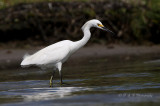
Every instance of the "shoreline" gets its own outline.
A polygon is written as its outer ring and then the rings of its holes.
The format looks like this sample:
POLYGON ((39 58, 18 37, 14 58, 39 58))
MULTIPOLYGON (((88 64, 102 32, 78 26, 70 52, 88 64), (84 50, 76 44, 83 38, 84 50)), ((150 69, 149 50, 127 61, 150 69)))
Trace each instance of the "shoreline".
MULTIPOLYGON (((141 45, 143 46, 137 46, 119 45, 113 45, 109 46, 101 45, 95 45, 91 46, 86 46, 77 51, 76 53, 71 56, 67 62, 72 62, 76 59, 81 59, 93 57, 96 58, 104 57, 115 56, 123 56, 127 55, 136 56, 140 56, 145 54, 149 54, 156 55, 160 54, 160 45, 147 46, 141 45)), ((37 47, 39 48, 25 49, 2 49, 0 52, 0 69, 18 68, 20 68, 20 64, 23 58, 23 57, 26 53, 31 54, 32 54, 44 47, 37 47)))

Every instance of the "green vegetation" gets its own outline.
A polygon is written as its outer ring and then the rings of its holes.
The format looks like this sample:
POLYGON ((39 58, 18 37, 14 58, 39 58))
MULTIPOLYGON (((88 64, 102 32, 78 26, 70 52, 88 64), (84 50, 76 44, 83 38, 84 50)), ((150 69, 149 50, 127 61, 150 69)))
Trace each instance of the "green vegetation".
MULTIPOLYGON (((29 41, 35 40, 44 42, 49 41, 54 42, 65 39, 69 39, 76 40, 82 38, 80 28, 84 23, 86 21, 90 19, 96 18, 101 20, 109 29, 116 33, 119 37, 118 41, 125 43, 143 44, 147 42, 148 43, 160 44, 160 4, 160 0, 140 0, 142 1, 136 0, 116 0, 114 1, 110 0, 98 2, 99 1, 93 2, 52 2, 53 0, 34 0, 35 3, 31 3, 34 1, 32 0, 8 0, 8 5, 3 7, 11 6, 13 7, 2 9, 0 12, 0 34, 2 39, 0 41, 21 40, 31 39, 29 41), (50 1, 52 7, 49 7, 48 1, 50 1), (21 2, 23 4, 17 4, 21 2)), ((99 30, 92 33, 96 35, 90 42, 99 43, 104 43, 109 42, 112 38, 107 34, 99 30)), ((55 0, 58 1, 74 1, 72 0, 55 0)), ((80 1, 96 1, 94 0, 77 0, 80 1)), ((3 0, 3 1, 7 2, 7 0, 3 0)), ((6 4, 2 3, 0 4, 6 4)))
MULTIPOLYGON (((4 8, 15 5, 21 3, 29 3, 42 2, 54 2, 58 1, 65 2, 70 2, 75 0, 73 0, 0 0, 0 9, 4 8)), ((77 1, 92 1, 90 0, 76 0, 77 1)))
POLYGON ((158 29, 160 28, 160 1, 156 0, 147 0, 146 3, 146 7, 142 7, 138 8, 140 6, 136 6, 134 9, 134 14, 132 14, 131 27, 132 30, 134 35, 139 41, 143 40, 144 37, 142 36, 147 36, 149 40, 150 39, 152 42, 156 43, 160 43, 160 40, 156 40, 160 38, 158 36, 160 33, 158 29))
MULTIPOLYGON (((0 8, 3 8, 15 5, 21 3, 28 3, 43 2, 55 2, 59 1, 64 2, 69 2, 76 1, 74 0, 0 0, 0 8)), ((143 5, 148 5, 152 6, 154 3, 154 8, 157 8, 160 4, 158 1, 159 0, 115 0, 117 1, 121 1, 129 4, 136 5, 142 4, 143 5)), ((75 0, 77 1, 85 1, 89 2, 94 1, 98 2, 99 1, 106 1, 108 0, 75 0)))
MULTIPOLYGON (((0 8, 3 8, 15 5, 21 3, 29 3, 42 2, 54 2, 58 1, 65 2, 70 2, 75 0, 73 0, 0 0, 0 8)), ((76 0, 77 1, 92 1, 90 0, 76 0)))

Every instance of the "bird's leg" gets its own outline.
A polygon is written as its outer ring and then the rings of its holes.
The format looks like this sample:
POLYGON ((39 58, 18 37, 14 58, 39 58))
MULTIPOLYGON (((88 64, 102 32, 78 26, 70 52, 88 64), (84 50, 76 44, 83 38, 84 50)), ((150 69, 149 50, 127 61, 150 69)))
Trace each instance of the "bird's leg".
POLYGON ((61 80, 60 84, 62 85, 63 83, 62 79, 62 75, 61 71, 59 71, 60 79, 61 80))
POLYGON ((62 75, 61 71, 62 63, 61 62, 56 65, 59 67, 57 67, 59 71, 60 78, 61 82, 60 84, 62 85, 63 83, 62 79, 62 75))
POLYGON ((50 87, 52 87, 53 79, 52 81, 53 77, 53 74, 50 79, 50 87))
POLYGON ((55 71, 54 73, 53 71, 53 74, 50 79, 50 87, 54 86, 53 85, 53 79, 55 71))

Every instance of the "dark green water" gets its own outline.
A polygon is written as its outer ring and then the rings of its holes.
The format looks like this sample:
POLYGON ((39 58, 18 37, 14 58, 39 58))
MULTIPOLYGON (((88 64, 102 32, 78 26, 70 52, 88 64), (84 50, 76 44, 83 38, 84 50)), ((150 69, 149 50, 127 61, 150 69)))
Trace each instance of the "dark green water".
POLYGON ((22 69, 22 68, 3 70, 0 71, 0 105, 9 106, 19 106, 23 105, 30 106, 35 105, 44 106, 48 106, 52 105, 57 106, 79 106, 83 105, 92 106, 108 105, 127 106, 144 106, 148 105, 149 106, 160 105, 160 61, 153 61, 160 58, 160 56, 150 55, 145 56, 119 56, 115 57, 93 58, 78 60, 73 62, 71 61, 63 66, 63 76, 65 84, 60 86, 59 82, 58 72, 56 73, 54 81, 54 87, 52 88, 49 87, 49 78, 53 71, 43 71, 37 68, 28 68, 22 69))

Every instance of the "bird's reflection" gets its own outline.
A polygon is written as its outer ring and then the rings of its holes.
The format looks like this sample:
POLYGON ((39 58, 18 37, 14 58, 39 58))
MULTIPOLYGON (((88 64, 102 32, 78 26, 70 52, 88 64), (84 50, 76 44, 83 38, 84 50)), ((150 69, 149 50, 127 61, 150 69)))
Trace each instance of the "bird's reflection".
POLYGON ((57 87, 55 88, 34 88, 30 89, 34 91, 33 92, 28 94, 23 95, 23 97, 25 101, 36 101, 45 100, 58 99, 66 97, 70 95, 74 92, 85 90, 89 90, 89 88, 79 87, 57 87))

